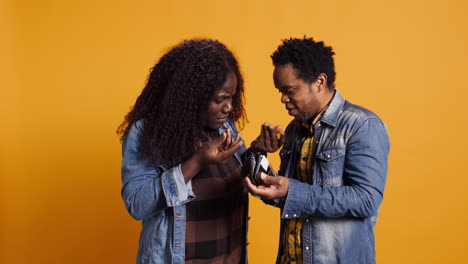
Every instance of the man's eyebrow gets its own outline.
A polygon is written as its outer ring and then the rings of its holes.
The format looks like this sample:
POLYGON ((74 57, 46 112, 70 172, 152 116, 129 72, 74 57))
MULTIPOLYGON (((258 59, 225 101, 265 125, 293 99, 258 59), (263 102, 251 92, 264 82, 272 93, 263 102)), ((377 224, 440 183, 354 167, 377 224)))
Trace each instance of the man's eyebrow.
POLYGON ((284 90, 289 89, 297 87, 293 85, 284 85, 278 88, 280 90, 284 90))

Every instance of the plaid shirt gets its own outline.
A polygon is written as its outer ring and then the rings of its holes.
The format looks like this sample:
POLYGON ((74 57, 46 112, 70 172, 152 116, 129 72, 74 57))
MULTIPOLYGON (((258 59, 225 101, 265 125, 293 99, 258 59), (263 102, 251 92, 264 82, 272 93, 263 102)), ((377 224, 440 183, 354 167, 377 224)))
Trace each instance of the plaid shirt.
MULTIPOLYGON (((287 221, 281 237, 281 247, 283 247, 283 255, 280 256, 280 263, 284 264, 288 263, 297 264, 302 264, 302 229, 304 218, 295 218, 287 220, 287 221)), ((298 158, 295 176, 295 179, 305 182, 311 182, 310 178, 312 174, 314 149, 314 126, 321 118, 326 108, 317 116, 316 116, 312 122, 304 122, 303 127, 304 135, 298 150, 298 158)))
POLYGON ((246 235, 247 193, 244 188, 240 172, 241 167, 238 161, 233 157, 230 161, 222 165, 210 165, 198 173, 192 180, 193 190, 197 198, 186 205, 187 214, 186 231, 185 264, 212 263, 245 263, 246 235))

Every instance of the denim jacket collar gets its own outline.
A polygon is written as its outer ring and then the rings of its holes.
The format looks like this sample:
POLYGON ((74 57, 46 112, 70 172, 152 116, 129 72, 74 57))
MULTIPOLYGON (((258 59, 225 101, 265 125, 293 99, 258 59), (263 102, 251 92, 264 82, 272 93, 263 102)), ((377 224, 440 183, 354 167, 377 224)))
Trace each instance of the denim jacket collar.
POLYGON ((232 122, 229 118, 229 122, 227 122, 223 123, 223 124, 218 130, 219 135, 220 135, 226 130, 231 127, 232 123, 230 122, 232 122))
POLYGON ((342 109, 345 102, 344 98, 342 96, 338 91, 339 90, 335 90, 335 94, 328 108, 323 115, 321 119, 321 122, 325 123, 333 127, 335 127, 337 123, 338 117, 342 109))

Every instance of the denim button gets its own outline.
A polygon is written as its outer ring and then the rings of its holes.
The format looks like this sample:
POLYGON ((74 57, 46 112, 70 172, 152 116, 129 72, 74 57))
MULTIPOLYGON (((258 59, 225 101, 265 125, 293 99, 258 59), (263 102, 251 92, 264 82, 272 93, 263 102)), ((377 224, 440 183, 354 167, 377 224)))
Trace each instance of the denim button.
POLYGON ((304 220, 308 223, 309 221, 309 219, 304 220))
POLYGON ((287 214, 285 214, 285 218, 288 218, 290 216, 287 214))
POLYGON ((309 250, 309 247, 304 248, 307 250, 309 250))
POLYGON ((298 215, 294 214, 293 217, 296 217, 298 215))

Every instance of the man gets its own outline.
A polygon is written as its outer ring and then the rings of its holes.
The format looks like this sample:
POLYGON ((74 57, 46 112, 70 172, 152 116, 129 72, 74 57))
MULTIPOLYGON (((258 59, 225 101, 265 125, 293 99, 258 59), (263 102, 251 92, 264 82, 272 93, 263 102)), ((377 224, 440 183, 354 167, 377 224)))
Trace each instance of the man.
POLYGON ((380 118, 365 108, 348 103, 334 87, 335 74, 332 48, 305 36, 303 39, 286 39, 271 56, 275 67, 273 76, 275 86, 281 94, 281 100, 289 114, 294 118, 283 133, 280 127, 264 124, 260 135, 252 144, 252 149, 261 152, 275 152, 283 145, 280 152, 281 162, 279 174, 285 176, 273 177, 261 174, 262 185, 254 186, 247 177, 245 181, 251 193, 270 203, 274 203, 281 208, 281 219, 280 242, 277 263, 305 263, 324 264, 347 263, 358 264, 375 263, 374 233, 373 229, 382 199, 386 180, 389 145, 387 130, 380 118))

